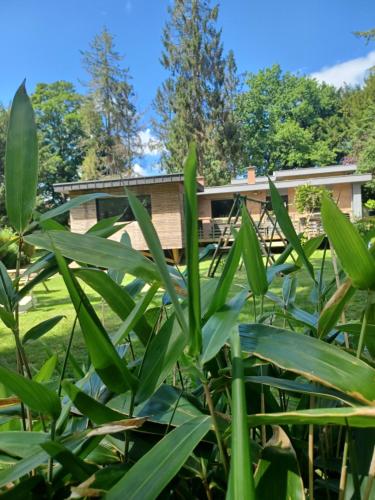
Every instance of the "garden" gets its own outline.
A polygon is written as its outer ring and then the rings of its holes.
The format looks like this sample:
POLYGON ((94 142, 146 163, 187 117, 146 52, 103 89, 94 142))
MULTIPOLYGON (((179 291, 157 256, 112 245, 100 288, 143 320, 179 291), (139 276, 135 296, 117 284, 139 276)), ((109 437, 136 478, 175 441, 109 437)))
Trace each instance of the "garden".
POLYGON ((117 217, 101 220, 85 234, 74 234, 56 219, 76 206, 101 195, 95 193, 79 196, 42 214, 35 210, 38 176, 37 132, 31 103, 23 83, 14 98, 10 115, 6 153, 5 182, 7 216, 15 235, 5 245, 16 245, 16 271, 13 277, 0 261, 1 360, 0 365, 0 490, 3 498, 59 498, 154 499, 159 498, 296 499, 374 499, 375 355, 375 252, 367 233, 360 233, 326 193, 321 193, 321 213, 325 234, 304 241, 296 232, 275 184, 269 181, 273 212, 289 244, 273 264, 266 265, 253 224, 245 207, 229 253, 216 278, 206 278, 208 262, 200 260, 196 190, 197 162, 195 146, 191 144, 184 170, 186 257, 183 267, 168 265, 152 222, 140 200, 127 190, 128 201, 146 240, 152 259, 133 249, 128 241, 117 242, 109 239, 117 230, 117 217), (36 299, 34 309, 20 314, 20 300, 29 295, 36 299), (27 246, 37 249, 27 267, 21 260, 27 246))

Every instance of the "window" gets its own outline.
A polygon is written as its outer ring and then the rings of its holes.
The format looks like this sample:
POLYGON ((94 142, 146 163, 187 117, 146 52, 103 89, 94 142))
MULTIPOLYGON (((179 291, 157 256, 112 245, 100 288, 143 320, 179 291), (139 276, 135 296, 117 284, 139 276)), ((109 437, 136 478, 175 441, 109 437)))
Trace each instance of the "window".
MULTIPOLYGON (((135 220, 134 215, 129 205, 127 197, 118 197, 114 198, 109 198, 97 199, 96 201, 97 219, 98 221, 103 219, 121 215, 119 221, 131 222, 135 220)), ((151 195, 140 195, 136 197, 141 201, 151 217, 152 210, 151 203, 151 195)))
MULTIPOLYGON (((271 196, 267 196, 266 199, 266 207, 268 211, 272 211, 272 205, 271 196)), ((284 203, 285 208, 288 209, 288 195, 281 195, 281 197, 284 203)))
POLYGON ((222 218, 229 217, 232 207, 233 207, 234 199, 223 199, 219 200, 212 200, 211 203, 211 210, 212 218, 222 218))

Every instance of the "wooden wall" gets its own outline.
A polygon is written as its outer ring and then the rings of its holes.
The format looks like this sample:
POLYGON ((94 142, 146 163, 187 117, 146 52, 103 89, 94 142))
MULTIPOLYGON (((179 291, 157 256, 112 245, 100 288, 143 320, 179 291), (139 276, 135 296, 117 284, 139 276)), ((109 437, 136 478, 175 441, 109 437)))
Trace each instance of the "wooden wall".
MULTIPOLYGON (((181 183, 152 184, 132 187, 131 190, 134 194, 151 195, 152 220, 162 245, 163 249, 180 249, 184 247, 183 221, 183 192, 181 183)), ((96 203, 94 200, 71 210, 70 215, 71 231, 79 233, 84 233, 97 222, 96 203)), ((129 222, 125 228, 111 237, 110 239, 119 240, 123 231, 127 232, 131 239, 133 247, 138 250, 147 250, 147 245, 137 222, 129 222)), ((109 194, 124 195, 123 189, 121 188, 108 188, 102 191, 109 194)), ((93 191, 76 191, 70 193, 71 198, 80 195, 100 191, 97 189, 93 191)))

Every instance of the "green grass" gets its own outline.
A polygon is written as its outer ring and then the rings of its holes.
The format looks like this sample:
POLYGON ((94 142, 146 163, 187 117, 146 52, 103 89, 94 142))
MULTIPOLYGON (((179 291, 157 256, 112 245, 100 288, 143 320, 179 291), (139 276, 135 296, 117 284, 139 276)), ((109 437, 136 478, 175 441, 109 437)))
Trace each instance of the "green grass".
MULTIPOLYGON (((58 325, 41 339, 26 345, 26 351, 32 366, 36 371, 49 357, 52 353, 56 353, 61 364, 75 316, 74 310, 61 277, 56 276, 47 281, 48 291, 40 284, 34 290, 33 295, 37 302, 36 307, 20 315, 21 335, 38 323, 57 315, 64 315, 65 317, 58 325)), ((115 331, 121 322, 96 293, 87 286, 83 286, 104 325, 109 332, 115 331)), ((1 363, 13 369, 16 365, 14 340, 11 333, 1 323, 0 328, 0 349, 1 363)), ((298 272, 297 305, 311 313, 313 306, 309 300, 312 284, 311 279, 305 270, 298 272)), ((74 357, 81 363, 87 360, 86 350, 79 326, 77 325, 72 350, 74 357)), ((362 294, 356 294, 347 311, 347 320, 358 320, 363 306, 362 294)), ((232 289, 231 296, 239 289, 239 285, 246 285, 246 275, 243 267, 236 275, 232 289)), ((249 302, 244 308, 240 317, 240 322, 253 322, 253 303, 249 302)), ((326 284, 334 275, 332 261, 328 255, 324 275, 326 284)), ((279 296, 281 296, 282 278, 276 278, 272 284, 271 291, 279 296)), ((315 252, 312 262, 316 270, 320 268, 322 252, 315 252)), ((201 266, 202 275, 206 277, 209 261, 204 261, 201 266)), ((273 304, 266 300, 264 304, 264 313, 273 310, 273 304)), ((155 306, 160 298, 160 294, 155 301, 155 306)))

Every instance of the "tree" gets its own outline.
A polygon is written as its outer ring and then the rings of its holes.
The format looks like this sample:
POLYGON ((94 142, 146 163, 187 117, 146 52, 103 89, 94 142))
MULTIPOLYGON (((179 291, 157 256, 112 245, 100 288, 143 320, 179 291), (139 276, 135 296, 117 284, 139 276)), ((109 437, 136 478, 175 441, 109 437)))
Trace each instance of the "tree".
POLYGON ((95 37, 90 46, 90 50, 83 52, 83 65, 91 78, 88 84, 89 94, 85 110, 85 118, 86 138, 90 142, 83 168, 83 176, 88 177, 107 174, 130 173, 135 159, 143 152, 139 135, 140 130, 139 117, 134 102, 134 89, 130 82, 129 70, 119 65, 123 58, 115 50, 113 37, 105 28, 101 33, 95 37))
POLYGON ((80 109, 82 98, 76 91, 72 83, 65 81, 57 81, 50 84, 41 83, 37 84, 36 89, 32 97, 32 101, 36 117, 39 137, 40 189, 41 200, 43 205, 56 206, 63 201, 62 197, 53 191, 53 184, 59 182, 68 182, 77 180, 79 169, 83 159, 81 144, 83 134, 80 116, 80 109))
POLYGON ((161 160, 162 166, 169 172, 181 171, 189 143, 195 141, 197 148, 199 174, 204 175, 208 184, 224 182, 242 166, 238 163, 239 151, 239 138, 236 122, 233 118, 233 95, 237 90, 238 82, 233 52, 225 59, 221 39, 221 31, 217 29, 218 6, 210 7, 210 0, 175 0, 174 4, 168 8, 169 18, 163 32, 163 51, 161 61, 163 67, 169 72, 169 76, 158 90, 154 103, 158 118, 153 124, 156 134, 164 149, 161 160))
MULTIPOLYGON (((363 172, 368 172, 375 173, 375 72, 370 72, 369 76, 365 80, 363 88, 359 87, 346 89, 344 100, 344 109, 349 125, 349 135, 351 146, 351 155, 354 161, 358 163, 359 170, 363 172)), ((373 181, 366 185, 365 196, 366 198, 375 196, 375 183, 373 181)))
POLYGON ((8 112, 4 107, 0 105, 0 225, 4 226, 6 223, 5 196, 4 172, 5 168, 5 153, 7 132, 8 122, 8 112))
POLYGON ((333 87, 304 76, 297 76, 288 72, 283 73, 278 64, 254 74, 248 74, 246 81, 247 89, 238 97, 236 112, 243 129, 243 139, 245 143, 247 162, 257 167, 260 172, 269 172, 280 169, 337 163, 346 155, 347 147, 343 115, 341 93, 333 87))

